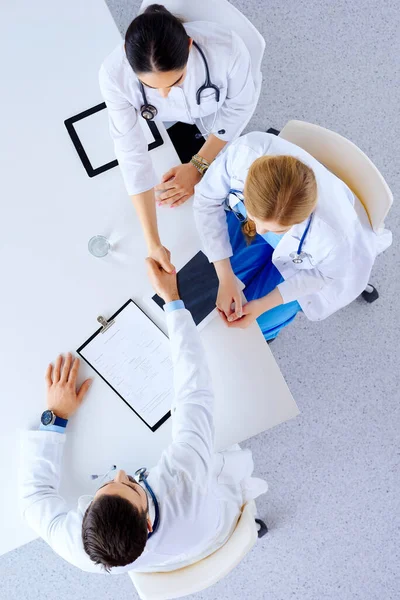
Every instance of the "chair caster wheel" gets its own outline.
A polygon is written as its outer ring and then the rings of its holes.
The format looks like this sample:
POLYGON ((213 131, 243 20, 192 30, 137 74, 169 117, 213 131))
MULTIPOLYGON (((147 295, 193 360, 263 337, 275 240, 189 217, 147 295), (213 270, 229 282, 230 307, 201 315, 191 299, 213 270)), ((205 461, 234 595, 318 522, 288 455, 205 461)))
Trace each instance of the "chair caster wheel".
POLYGON ((365 301, 369 303, 373 303, 375 301, 379 298, 379 294, 376 288, 370 284, 368 284, 367 288, 362 292, 362 296, 365 301))
POLYGON ((268 531, 268 529, 265 523, 261 520, 256 518, 255 521, 259 527, 258 532, 258 537, 259 539, 263 537, 268 531))

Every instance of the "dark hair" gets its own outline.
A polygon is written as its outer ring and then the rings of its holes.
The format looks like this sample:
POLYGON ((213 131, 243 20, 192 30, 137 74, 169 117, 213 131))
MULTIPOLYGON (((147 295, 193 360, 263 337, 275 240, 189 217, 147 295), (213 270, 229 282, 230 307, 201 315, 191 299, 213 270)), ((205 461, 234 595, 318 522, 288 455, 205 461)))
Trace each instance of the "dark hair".
POLYGON ((147 516, 145 511, 141 511, 132 505, 128 500, 117 495, 103 495, 91 503, 85 513, 82 524, 82 537, 84 549, 94 563, 103 565, 108 573, 112 567, 128 565, 134 561, 143 553, 147 540, 147 516))
POLYGON ((125 50, 128 61, 135 73, 165 72, 183 69, 188 61, 189 51, 189 38, 181 21, 161 5, 153 4, 148 7, 143 14, 136 17, 129 26, 125 38, 125 50))

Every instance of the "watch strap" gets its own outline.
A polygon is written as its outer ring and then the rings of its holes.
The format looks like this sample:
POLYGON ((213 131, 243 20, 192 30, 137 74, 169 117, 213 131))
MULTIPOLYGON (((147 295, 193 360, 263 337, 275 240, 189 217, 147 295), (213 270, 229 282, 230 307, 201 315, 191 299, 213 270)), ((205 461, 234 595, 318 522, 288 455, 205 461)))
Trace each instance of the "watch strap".
POLYGON ((190 161, 200 174, 203 176, 211 164, 205 159, 198 154, 195 154, 190 161))
POLYGON ((60 427, 66 427, 68 423, 68 419, 64 419, 60 417, 56 416, 53 424, 60 427))

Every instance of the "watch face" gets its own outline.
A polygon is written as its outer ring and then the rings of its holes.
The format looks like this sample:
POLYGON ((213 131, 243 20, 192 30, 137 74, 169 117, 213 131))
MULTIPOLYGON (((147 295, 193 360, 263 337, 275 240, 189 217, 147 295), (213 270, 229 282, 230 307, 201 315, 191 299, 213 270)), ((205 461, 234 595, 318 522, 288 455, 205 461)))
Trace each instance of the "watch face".
POLYGON ((41 419, 41 423, 45 426, 47 426, 51 424, 53 419, 53 414, 51 410, 47 410, 43 412, 41 419))

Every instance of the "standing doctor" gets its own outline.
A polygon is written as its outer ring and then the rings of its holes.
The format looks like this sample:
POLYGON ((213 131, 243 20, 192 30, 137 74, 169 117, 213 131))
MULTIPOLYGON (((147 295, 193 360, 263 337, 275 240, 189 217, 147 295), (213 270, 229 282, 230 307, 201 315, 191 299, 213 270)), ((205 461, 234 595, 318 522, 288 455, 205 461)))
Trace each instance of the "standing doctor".
POLYGON ((158 233, 154 191, 159 192, 158 202, 176 208, 190 197, 208 166, 228 142, 239 135, 254 111, 256 98, 249 53, 243 41, 233 32, 212 22, 199 22, 183 23, 162 6, 155 4, 148 7, 145 12, 134 19, 127 31, 124 44, 120 44, 105 60, 100 70, 99 78, 102 94, 108 108, 110 131, 127 190, 132 199, 142 225, 149 255, 169 272, 173 270, 166 248, 162 244, 158 233), (191 162, 178 165, 167 172, 159 183, 153 170, 145 138, 138 119, 144 118, 151 120, 156 116, 164 122, 180 122, 197 125, 207 139, 191 162))
POLYGON ((292 322, 298 312, 302 310, 311 321, 320 321, 351 302, 366 288, 376 255, 391 243, 391 234, 386 230, 379 236, 372 230, 366 213, 360 202, 344 183, 304 150, 281 138, 267 133, 254 132, 237 139, 212 166, 204 179, 196 189, 195 204, 196 220, 205 251, 210 261, 214 263, 220 281, 217 306, 229 326, 245 328, 256 319, 267 341, 275 338, 282 328, 292 322), (248 302, 243 306, 240 292, 234 274, 246 285, 244 292, 248 302))

